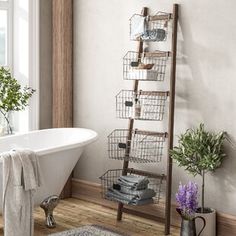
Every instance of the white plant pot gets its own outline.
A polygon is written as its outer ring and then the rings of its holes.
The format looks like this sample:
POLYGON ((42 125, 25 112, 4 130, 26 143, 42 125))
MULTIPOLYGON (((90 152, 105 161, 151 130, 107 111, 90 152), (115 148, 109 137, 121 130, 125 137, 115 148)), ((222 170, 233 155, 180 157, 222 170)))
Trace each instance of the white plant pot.
MULTIPOLYGON (((196 213, 196 216, 200 216, 204 218, 206 221, 206 225, 204 229, 200 235, 201 236, 216 236, 216 212, 215 210, 211 208, 211 212, 209 213, 196 213)), ((197 235, 198 235, 203 226, 203 223, 201 219, 196 219, 196 227, 197 235)))

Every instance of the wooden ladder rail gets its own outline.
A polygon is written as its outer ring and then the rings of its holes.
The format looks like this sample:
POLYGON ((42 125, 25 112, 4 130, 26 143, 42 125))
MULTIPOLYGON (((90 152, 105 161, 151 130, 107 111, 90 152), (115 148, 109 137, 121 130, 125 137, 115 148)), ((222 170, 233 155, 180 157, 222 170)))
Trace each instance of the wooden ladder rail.
MULTIPOLYGON (((129 164, 129 159, 130 147, 132 136, 133 127, 134 123, 134 119, 130 117, 128 127, 128 132, 126 148, 125 155, 125 159, 123 163, 123 168, 122 175, 127 175, 127 171, 129 164)), ((122 220, 122 215, 123 205, 122 203, 118 203, 117 218, 118 221, 122 220)), ((138 60, 140 60, 141 56, 141 55, 143 52, 143 41, 140 40, 138 44, 138 60)), ((135 94, 139 93, 138 92, 138 88, 139 82, 138 80, 135 80, 133 89, 135 94)), ((148 8, 146 7, 144 7, 142 11, 142 15, 145 16, 149 15, 148 14, 148 8)))
POLYGON ((171 65, 170 79, 169 108, 169 113, 168 130, 168 134, 169 138, 168 139, 167 160, 167 168, 166 191, 165 212, 165 235, 169 235, 170 233, 171 209, 171 200, 172 178, 172 159, 170 155, 170 151, 173 147, 174 129, 174 119, 175 99, 175 95, 176 73, 176 64, 177 42, 177 37, 178 15, 178 4, 174 4, 173 6, 172 27, 172 32, 171 65))

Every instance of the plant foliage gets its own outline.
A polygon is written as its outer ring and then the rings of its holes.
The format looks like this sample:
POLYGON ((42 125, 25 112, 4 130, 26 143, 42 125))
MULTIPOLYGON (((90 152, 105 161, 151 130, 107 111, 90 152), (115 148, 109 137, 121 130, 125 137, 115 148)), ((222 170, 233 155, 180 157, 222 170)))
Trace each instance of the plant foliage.
POLYGON ((9 125, 9 121, 7 118, 7 113, 11 111, 20 111, 25 109, 28 105, 29 100, 35 91, 35 90, 30 87, 25 86, 23 89, 22 87, 18 81, 11 75, 10 70, 7 69, 3 67, 0 67, 0 111, 4 116, 8 123, 9 125))
POLYGON ((179 166, 184 167, 187 171, 195 176, 199 174, 202 178, 202 198, 201 213, 205 212, 204 200, 205 190, 205 174, 210 171, 211 173, 221 166, 223 160, 226 155, 223 149, 223 142, 225 138, 225 132, 214 133, 206 131, 204 128, 204 124, 200 124, 199 128, 188 129, 184 134, 180 135, 179 140, 179 145, 173 148, 170 152, 172 158, 176 161, 179 166))
POLYGON ((177 162, 179 166, 185 167, 186 170, 195 176, 198 174, 202 176, 202 171, 206 172, 210 171, 214 171, 221 166, 223 160, 226 155, 223 150, 223 142, 225 138, 225 132, 221 132, 216 134, 204 130, 204 124, 200 124, 199 128, 193 129, 188 129, 184 134, 180 135, 179 140, 179 146, 171 150, 171 155, 173 159, 177 162))

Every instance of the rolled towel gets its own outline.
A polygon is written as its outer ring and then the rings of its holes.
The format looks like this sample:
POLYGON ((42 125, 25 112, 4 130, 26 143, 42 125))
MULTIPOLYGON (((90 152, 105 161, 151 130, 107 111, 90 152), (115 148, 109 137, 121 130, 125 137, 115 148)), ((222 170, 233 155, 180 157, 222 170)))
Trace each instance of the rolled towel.
POLYGON ((120 191, 121 193, 128 194, 134 196, 133 199, 141 200, 148 199, 152 198, 156 196, 156 192, 152 189, 138 190, 130 190, 130 189, 123 186, 121 186, 120 191))
POLYGON ((163 29, 155 29, 151 30, 147 30, 140 36, 142 40, 149 41, 161 41, 165 40, 166 36, 166 31, 163 29))

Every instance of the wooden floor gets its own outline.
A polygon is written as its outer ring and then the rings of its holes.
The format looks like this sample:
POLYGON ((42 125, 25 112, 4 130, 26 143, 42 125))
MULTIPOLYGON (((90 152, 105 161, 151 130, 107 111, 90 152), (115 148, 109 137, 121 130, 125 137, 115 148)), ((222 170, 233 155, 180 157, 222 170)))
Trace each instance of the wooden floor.
MULTIPOLYGON (((44 221, 45 219, 43 211, 38 207, 35 211, 35 236, 40 236, 62 231, 86 225, 94 224, 101 225, 119 232, 134 236, 161 236, 165 234, 163 234, 164 226, 159 223, 130 215, 124 214, 123 222, 116 222, 116 211, 99 205, 71 198, 72 199, 61 200, 58 206, 55 211, 54 215, 58 226, 54 229, 47 229, 44 225, 44 221)), ((171 228, 171 235, 175 236, 179 236, 179 229, 175 228, 171 228)), ((0 224, 0 235, 3 235, 3 231, 2 218, 0 224)))

